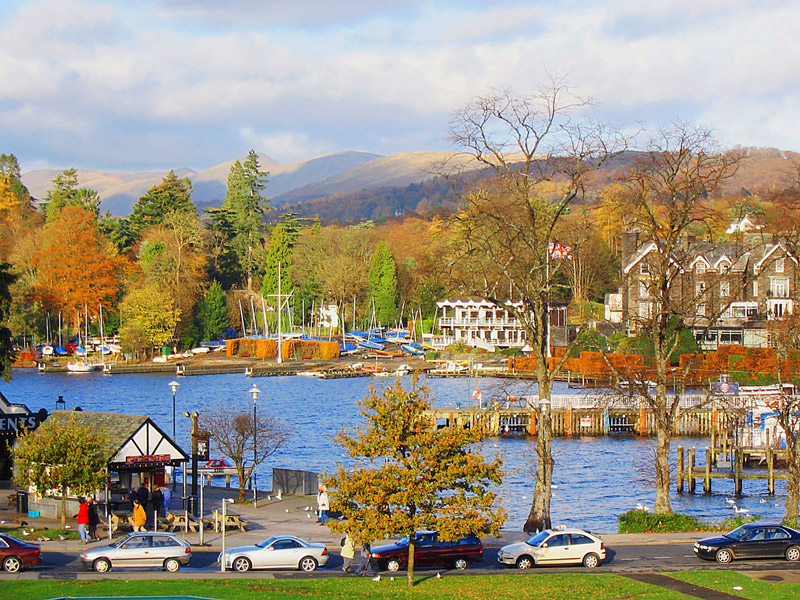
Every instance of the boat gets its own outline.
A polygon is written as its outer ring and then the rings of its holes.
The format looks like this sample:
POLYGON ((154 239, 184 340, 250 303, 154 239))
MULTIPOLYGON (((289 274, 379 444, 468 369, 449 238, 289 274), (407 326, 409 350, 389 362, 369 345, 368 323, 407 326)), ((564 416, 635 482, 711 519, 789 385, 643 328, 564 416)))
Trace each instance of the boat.
POLYGON ((198 464, 198 472, 203 475, 208 476, 230 476, 239 474, 236 467, 230 465, 223 459, 212 459, 199 466, 198 464))
POLYGON ((67 371, 73 373, 86 373, 93 372, 97 368, 98 364, 91 363, 83 361, 73 363, 67 362, 66 367, 67 371))
POLYGON ((413 355, 424 355, 426 351, 424 347, 420 344, 412 341, 401 345, 401 349, 406 352, 413 355))
POLYGON ((359 340, 358 345, 359 347, 368 349, 373 350, 384 350, 384 344, 377 342, 369 340, 359 340))
POLYGON ((210 347, 200 346, 201 347, 196 347, 192 349, 191 350, 191 354, 193 355, 209 353, 212 349, 210 347))

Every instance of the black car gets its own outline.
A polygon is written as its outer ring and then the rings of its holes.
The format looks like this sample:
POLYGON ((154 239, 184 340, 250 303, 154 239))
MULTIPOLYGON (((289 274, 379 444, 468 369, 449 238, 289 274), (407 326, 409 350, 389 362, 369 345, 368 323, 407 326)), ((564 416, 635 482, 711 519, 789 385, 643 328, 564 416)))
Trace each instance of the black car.
POLYGON ((694 550, 698 557, 707 560, 715 560, 723 565, 735 559, 776 557, 783 557, 790 561, 800 561, 800 532, 786 526, 774 524, 745 524, 722 536, 702 539, 695 543, 694 550))
MULTIPOLYGON (((420 531, 415 534, 415 567, 450 567, 460 570, 466 569, 470 563, 479 563, 483 561, 483 547, 481 541, 476 536, 472 535, 452 541, 440 540, 438 532, 432 531, 420 531)), ((371 557, 381 570, 397 571, 401 568, 408 566, 409 550, 409 538, 405 537, 393 544, 383 546, 373 547, 371 557)))

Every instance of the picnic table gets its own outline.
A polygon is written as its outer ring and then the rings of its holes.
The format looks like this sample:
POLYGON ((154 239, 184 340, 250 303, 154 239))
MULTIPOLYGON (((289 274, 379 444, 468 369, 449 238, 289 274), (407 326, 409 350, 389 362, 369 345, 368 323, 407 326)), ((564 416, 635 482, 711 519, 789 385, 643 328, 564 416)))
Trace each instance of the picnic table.
POLYGON ((190 515, 178 513, 179 514, 168 513, 167 520, 169 531, 175 532, 176 530, 197 532, 201 524, 199 520, 190 515))
POLYGON ((110 513, 111 523, 111 532, 115 533, 119 530, 121 526, 128 526, 133 528, 133 518, 132 514, 126 513, 110 513))
POLYGON ((223 517, 221 511, 215 510, 213 513, 213 517, 214 531, 218 533, 223 526, 226 528, 233 527, 237 528, 242 532, 246 531, 246 526, 248 526, 252 523, 241 519, 240 515, 235 513, 227 512, 223 524, 223 517))

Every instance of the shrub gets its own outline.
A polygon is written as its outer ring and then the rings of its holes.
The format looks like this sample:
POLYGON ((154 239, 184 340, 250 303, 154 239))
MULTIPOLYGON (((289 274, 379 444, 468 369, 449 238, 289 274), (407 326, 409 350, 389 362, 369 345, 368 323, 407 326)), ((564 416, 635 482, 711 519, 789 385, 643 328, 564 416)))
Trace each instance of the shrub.
POLYGON ((641 510, 632 510, 619 515, 619 533, 656 533, 679 532, 706 531, 715 528, 692 516, 679 513, 651 513, 641 510))

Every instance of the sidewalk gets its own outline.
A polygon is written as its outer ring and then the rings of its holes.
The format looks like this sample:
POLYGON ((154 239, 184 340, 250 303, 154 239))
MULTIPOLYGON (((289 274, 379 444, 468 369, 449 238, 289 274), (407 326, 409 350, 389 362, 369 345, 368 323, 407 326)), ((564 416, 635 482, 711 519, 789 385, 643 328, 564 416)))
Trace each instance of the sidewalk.
MULTIPOLYGON (((257 506, 252 503, 252 492, 248 492, 248 501, 242 504, 227 504, 226 511, 239 514, 243 520, 250 522, 245 532, 229 528, 225 535, 226 547, 254 544, 276 534, 291 534, 311 542, 320 542, 338 550, 342 534, 334 534, 326 527, 317 522, 316 496, 285 496, 281 500, 260 491, 257 506)), ((30 536, 17 535, 20 539, 41 545, 43 550, 80 552, 85 547, 77 540, 64 540, 37 541, 43 536, 47 537, 45 528, 60 528, 60 522, 52 519, 32 518, 17 514, 12 507, 2 506, 0 510, 0 520, 6 520, 5 526, 12 525, 12 521, 24 521, 36 531, 30 536)), ((632 545, 689 544, 704 536, 702 532, 687 533, 651 534, 600 534, 607 547, 632 545)), ((215 510, 221 511, 223 498, 237 498, 239 490, 217 487, 204 487, 204 511, 207 516, 215 510)), ((484 544, 498 546, 527 539, 528 535, 522 531, 503 531, 501 537, 485 539, 484 544)), ((210 528, 203 532, 205 550, 220 551, 222 544, 222 532, 216 533, 210 528)), ((175 532, 199 549, 200 532, 175 532)), ((77 530, 75 519, 68 519, 67 524, 77 530)), ((118 539, 129 530, 125 529, 115 534, 114 539, 118 539)), ((108 543, 107 537, 100 542, 94 542, 92 546, 108 543)))

